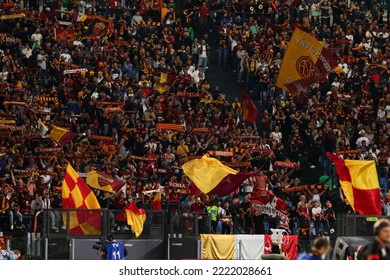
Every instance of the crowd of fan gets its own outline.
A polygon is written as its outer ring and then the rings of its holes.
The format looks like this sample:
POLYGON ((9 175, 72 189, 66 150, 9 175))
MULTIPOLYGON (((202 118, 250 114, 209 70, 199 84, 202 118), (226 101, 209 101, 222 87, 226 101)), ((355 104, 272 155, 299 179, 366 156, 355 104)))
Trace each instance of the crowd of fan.
MULTIPOLYGON (((337 185, 331 163, 325 156, 325 152, 338 152, 346 158, 373 159, 377 162, 383 196, 384 214, 387 214, 390 117, 389 70, 389 29, 383 8, 375 1, 351 1, 349 5, 343 1, 305 1, 290 9, 282 8, 277 13, 269 1, 218 0, 206 2, 196 0, 176 1, 124 1, 98 3, 57 1, 49 2, 41 11, 32 3, 24 9, 25 17, 5 20, 1 27, 6 29, 0 38, 0 63, 2 82, 0 98, 1 137, 0 154, 0 213, 8 220, 8 227, 21 226, 23 215, 32 214, 44 208, 61 208, 61 184, 68 161, 81 174, 96 169, 126 182, 126 189, 114 195, 95 191, 102 208, 123 209, 128 202, 134 200, 143 208, 148 209, 155 193, 149 191, 164 185, 163 203, 180 207, 171 207, 171 212, 180 209, 184 218, 195 212, 210 216, 214 232, 230 233, 234 219, 248 232, 262 233, 278 225, 278 221, 266 215, 250 215, 250 194, 255 187, 269 190, 289 203, 290 229, 293 233, 311 234, 300 230, 312 227, 316 235, 334 232, 335 213, 352 213, 351 208, 337 185), (306 91, 294 97, 274 86, 292 30, 297 27, 308 32, 328 46, 339 65, 327 80, 314 84, 306 91), (260 172, 246 181, 236 193, 222 199, 194 193, 180 167, 185 161, 210 151, 230 151, 235 156, 217 157, 235 168, 260 172), (261 107, 259 121, 256 125, 243 121, 240 98, 229 100, 217 84, 211 85, 207 79, 212 52, 216 53, 218 67, 231 67, 237 78, 261 107), (317 183, 330 187, 324 191, 285 193, 283 189, 301 184, 299 179, 308 175, 301 172, 305 165, 326 171, 317 183), (40 121, 50 128, 54 125, 76 132, 78 136, 61 149, 39 125, 40 121), (62 28, 75 31, 75 38, 62 40, 54 35, 54 28, 62 28), (184 131, 157 128, 158 123, 183 124, 184 131), (99 15, 108 21, 101 23, 98 19, 78 21, 79 13, 89 15, 99 15), (296 163, 293 168, 272 166, 275 161, 296 163), (173 83, 161 85, 161 73, 165 73, 173 83), (108 138, 116 152, 104 150, 108 138), (75 68, 86 70, 63 72, 75 68), (15 127, 6 121, 15 120, 15 127)), ((55 231, 61 226, 60 215, 51 214, 51 226, 55 231)), ((15 8, 3 8, 2 14, 11 14, 15 8)))

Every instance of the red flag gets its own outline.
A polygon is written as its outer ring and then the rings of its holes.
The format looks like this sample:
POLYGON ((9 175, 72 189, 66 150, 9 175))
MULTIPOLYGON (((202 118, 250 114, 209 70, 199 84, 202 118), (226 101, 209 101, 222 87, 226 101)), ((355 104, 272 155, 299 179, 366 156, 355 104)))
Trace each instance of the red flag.
POLYGON ((244 120, 248 121, 249 122, 255 123, 257 119, 258 115, 258 111, 255 105, 251 99, 247 94, 245 90, 243 90, 242 93, 242 112, 244 120))

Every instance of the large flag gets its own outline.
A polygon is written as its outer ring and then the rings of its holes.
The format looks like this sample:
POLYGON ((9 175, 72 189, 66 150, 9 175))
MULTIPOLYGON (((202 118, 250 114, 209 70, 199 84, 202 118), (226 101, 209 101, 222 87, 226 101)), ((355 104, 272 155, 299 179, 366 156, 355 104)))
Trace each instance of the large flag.
POLYGON ((161 192, 159 191, 154 198, 152 202, 152 204, 151 209, 154 210, 162 210, 161 197, 161 192))
POLYGON ((136 206, 135 201, 127 206, 125 210, 127 218, 127 224, 131 226, 137 238, 141 233, 142 233, 144 225, 144 223, 146 219, 146 214, 144 210, 140 209, 136 206))
POLYGON ((280 88, 288 91, 293 94, 307 88, 311 84, 325 78, 337 65, 337 61, 332 56, 330 52, 317 40, 309 34, 297 28, 294 31, 283 59, 280 71, 278 76, 276 85, 280 88))
POLYGON ((124 186, 125 182, 115 179, 112 177, 104 173, 95 171, 90 171, 92 172, 89 172, 86 178, 86 182, 90 187, 105 191, 112 193, 116 193, 119 190, 124 186))
POLYGON ((244 120, 248 121, 249 122, 255 123, 257 119, 258 115, 258 111, 255 105, 252 100, 248 95, 244 89, 242 92, 242 112, 244 120))
POLYGON ((272 5, 276 12, 280 11, 279 10, 279 7, 284 6, 288 9, 290 9, 294 7, 303 1, 299 0, 272 0, 272 5))
POLYGON ((272 217, 279 219, 281 222, 281 227, 288 227, 288 221, 287 206, 288 206, 287 202, 274 195, 274 194, 264 189, 255 189, 251 197, 251 210, 256 214, 266 214, 272 217))
POLYGON ((53 126, 52 131, 51 129, 50 136, 62 147, 69 143, 72 139, 74 139, 77 135, 76 133, 66 129, 57 126, 53 126))
POLYGON ((215 194, 219 196, 224 196, 229 194, 239 187, 240 184, 249 177, 253 175, 252 173, 239 172, 223 164, 216 159, 204 155, 202 158, 189 161, 182 166, 183 171, 202 192, 206 194, 215 194))
MULTIPOLYGON (((62 209, 79 209, 84 211, 71 211, 70 212, 69 226, 70 234, 94 234, 98 235, 101 234, 101 213, 94 211, 86 211, 84 210, 100 210, 100 206, 94 194, 73 168, 70 164, 68 164, 64 178, 62 188, 62 209)), ((66 212, 63 214, 65 226, 67 223, 67 214, 66 212)))
POLYGON ((355 212, 361 215, 382 215, 382 207, 379 182, 376 168, 375 161, 345 160, 333 154, 328 152, 327 156, 334 162, 337 174, 338 174, 340 183, 344 193, 351 206, 355 212))

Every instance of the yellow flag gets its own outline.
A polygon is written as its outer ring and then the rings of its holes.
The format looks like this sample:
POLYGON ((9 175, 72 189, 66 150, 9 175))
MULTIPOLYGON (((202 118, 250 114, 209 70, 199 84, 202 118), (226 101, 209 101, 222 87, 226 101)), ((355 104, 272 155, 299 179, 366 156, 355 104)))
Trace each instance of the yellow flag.
POLYGON ((167 73, 161 72, 160 77, 160 81, 158 81, 162 84, 167 82, 167 77, 168 77, 167 73))
POLYGON ((239 172, 223 164, 216 159, 204 155, 202 158, 189 161, 182 166, 183 171, 202 192, 206 194, 215 194, 221 197, 229 194, 239 187, 239 185, 249 177, 253 175, 252 173, 243 172, 239 172))
POLYGON ((335 60, 328 51, 324 48, 323 44, 307 33, 297 28, 294 31, 283 59, 280 71, 278 76, 276 85, 284 90, 288 90, 286 85, 298 80, 309 81, 314 79, 316 75, 326 75, 332 71, 335 66, 335 60))

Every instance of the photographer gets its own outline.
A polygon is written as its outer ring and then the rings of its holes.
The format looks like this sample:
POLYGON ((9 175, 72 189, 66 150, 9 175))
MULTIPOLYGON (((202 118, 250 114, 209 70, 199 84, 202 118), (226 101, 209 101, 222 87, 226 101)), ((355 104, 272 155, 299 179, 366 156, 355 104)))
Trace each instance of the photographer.
POLYGON ((0 260, 16 260, 20 259, 21 255, 21 252, 17 250, 11 250, 13 251, 5 250, 0 250, 0 260))
POLYGON ((101 259, 112 260, 124 260, 127 255, 127 251, 123 243, 123 242, 116 241, 114 236, 112 234, 108 235, 107 240, 103 245, 101 249, 102 253, 101 257, 103 258, 101 259))

